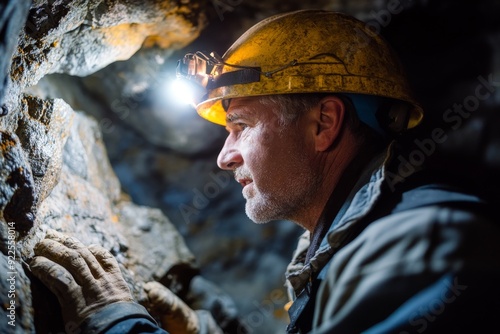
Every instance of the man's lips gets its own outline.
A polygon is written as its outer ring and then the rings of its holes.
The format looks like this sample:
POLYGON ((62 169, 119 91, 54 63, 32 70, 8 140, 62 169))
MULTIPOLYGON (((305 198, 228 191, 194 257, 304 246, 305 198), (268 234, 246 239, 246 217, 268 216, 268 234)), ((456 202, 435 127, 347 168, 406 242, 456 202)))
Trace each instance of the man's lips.
POLYGON ((237 179, 237 182, 241 184, 242 186, 243 187, 244 187, 253 182, 251 179, 237 179))
POLYGON ((234 170, 234 176, 236 181, 241 184, 244 189, 247 185, 248 185, 253 182, 253 180, 249 172, 243 169, 241 169, 239 168, 234 170))

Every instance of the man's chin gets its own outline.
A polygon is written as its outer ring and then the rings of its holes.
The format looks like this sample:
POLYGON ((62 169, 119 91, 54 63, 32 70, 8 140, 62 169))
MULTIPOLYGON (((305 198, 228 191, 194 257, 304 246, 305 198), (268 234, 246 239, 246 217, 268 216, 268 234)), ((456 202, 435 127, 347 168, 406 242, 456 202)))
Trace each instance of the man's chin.
POLYGON ((253 223, 258 224, 264 224, 268 223, 273 220, 265 220, 257 218, 254 217, 247 214, 248 217, 253 223))
POLYGON ((254 223, 259 224, 264 224, 278 219, 272 218, 271 218, 269 214, 266 212, 260 212, 254 208, 250 206, 248 199, 245 208, 245 212, 249 219, 253 221, 254 223))

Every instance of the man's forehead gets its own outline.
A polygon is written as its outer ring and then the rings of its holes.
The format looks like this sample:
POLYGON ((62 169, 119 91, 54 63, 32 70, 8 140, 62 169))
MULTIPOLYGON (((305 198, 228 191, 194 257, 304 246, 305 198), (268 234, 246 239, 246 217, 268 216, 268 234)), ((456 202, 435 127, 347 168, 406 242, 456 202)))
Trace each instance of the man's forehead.
POLYGON ((259 111, 262 106, 259 102, 259 97, 243 97, 241 98, 235 98, 230 101, 226 114, 226 118, 229 122, 236 116, 251 116, 260 114, 259 111))
POLYGON ((259 97, 241 97, 239 98, 232 98, 229 103, 228 107, 228 111, 232 108, 239 108, 243 107, 252 106, 258 103, 259 103, 260 99, 259 97))

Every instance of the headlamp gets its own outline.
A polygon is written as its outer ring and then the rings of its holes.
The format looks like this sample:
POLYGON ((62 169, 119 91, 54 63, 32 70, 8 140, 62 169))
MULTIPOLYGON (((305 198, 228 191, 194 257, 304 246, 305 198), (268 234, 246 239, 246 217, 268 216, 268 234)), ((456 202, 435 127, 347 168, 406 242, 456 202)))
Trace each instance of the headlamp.
POLYGON ((179 94, 179 95, 189 100, 188 103, 195 106, 200 102, 205 99, 207 92, 207 85, 210 80, 212 75, 211 73, 213 68, 220 63, 218 55, 212 53, 208 56, 201 52, 194 53, 189 53, 177 62, 176 73, 177 81, 174 86, 179 94))
POLYGON ((177 64, 176 73, 178 80, 183 80, 188 82, 192 92, 185 92, 193 97, 193 101, 189 102, 195 106, 207 99, 209 91, 217 88, 239 84, 246 84, 261 81, 261 75, 270 79, 274 73, 282 71, 285 69, 300 64, 296 59, 286 64, 270 71, 263 72, 260 67, 243 66, 225 63, 217 53, 212 52, 208 55, 200 51, 186 54, 177 64), (228 72, 227 67, 235 69, 228 72))
POLYGON ((182 78, 187 79, 196 83, 204 88, 206 88, 209 81, 212 76, 211 72, 214 67, 218 65, 222 65, 222 60, 214 51, 208 56, 201 52, 197 52, 195 53, 189 53, 185 55, 182 59, 178 61, 176 72, 177 78, 182 78))
POLYGON ((192 104, 196 105, 205 100, 209 91, 213 89, 225 86, 230 86, 236 84, 243 84, 260 81, 260 74, 262 73, 259 67, 250 67, 233 65, 225 63, 217 53, 213 52, 207 55, 199 51, 195 53, 189 53, 177 62, 176 75, 179 80, 186 80, 191 83, 193 91, 191 95, 195 98, 192 104), (236 68, 238 70, 222 73, 223 66, 236 68))

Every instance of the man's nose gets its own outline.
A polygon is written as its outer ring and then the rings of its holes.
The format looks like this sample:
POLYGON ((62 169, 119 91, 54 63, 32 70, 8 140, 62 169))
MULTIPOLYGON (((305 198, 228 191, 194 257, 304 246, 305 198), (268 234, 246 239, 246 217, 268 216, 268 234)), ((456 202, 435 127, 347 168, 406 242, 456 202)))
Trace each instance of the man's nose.
POLYGON ((242 165, 243 159, 240 152, 229 136, 226 140, 224 145, 219 154, 217 159, 217 163, 220 168, 224 170, 233 170, 238 167, 242 165))

